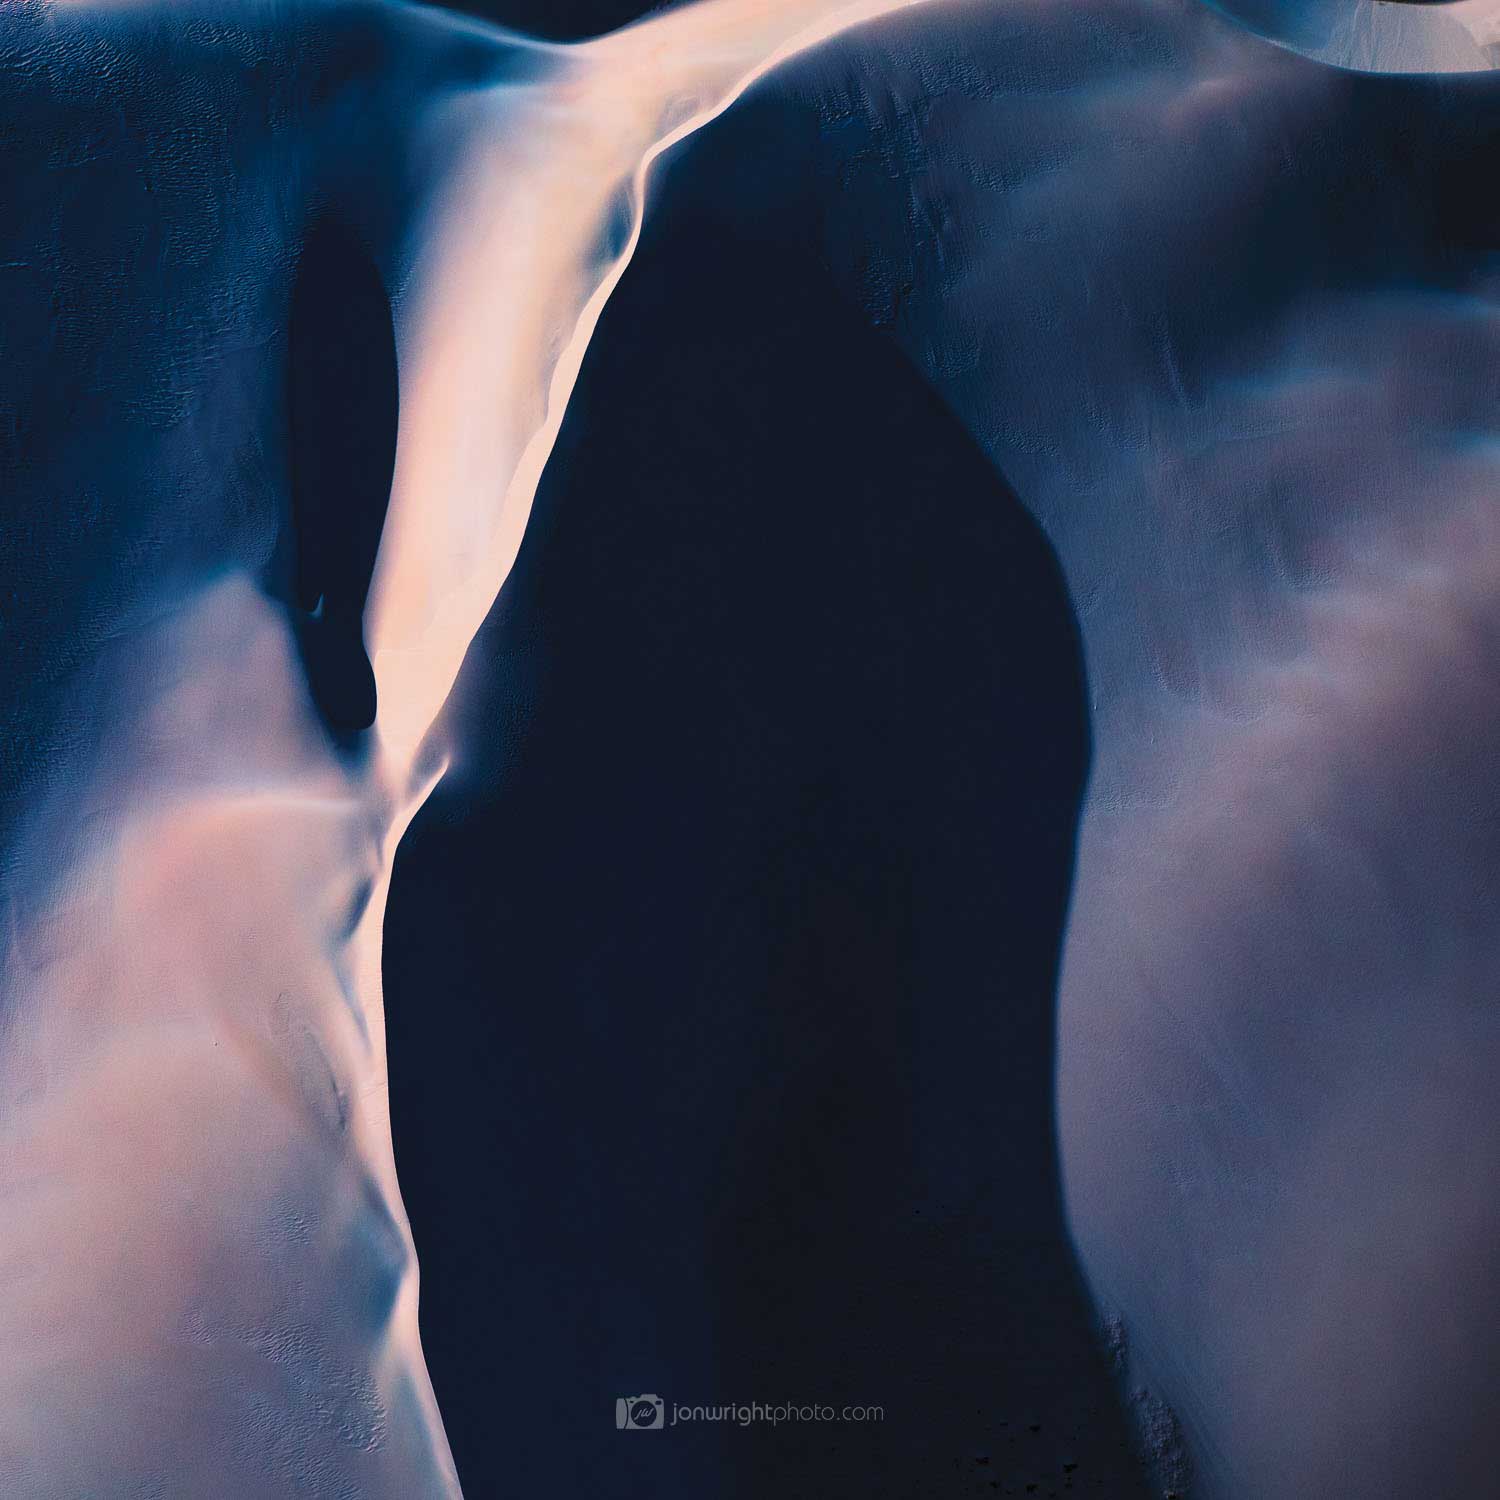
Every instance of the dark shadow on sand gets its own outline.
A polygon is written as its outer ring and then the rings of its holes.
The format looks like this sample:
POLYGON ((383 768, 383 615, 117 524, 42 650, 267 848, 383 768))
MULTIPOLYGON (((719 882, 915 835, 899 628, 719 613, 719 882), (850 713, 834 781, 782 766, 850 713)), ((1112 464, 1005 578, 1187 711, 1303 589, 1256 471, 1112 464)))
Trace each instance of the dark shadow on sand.
POLYGON ((513 578, 470 655, 458 725, 462 763, 401 846, 387 926, 385 976, 396 1157, 421 1261, 423 1343, 466 1493, 621 1497, 897 1497, 1139 1493, 1062 1224, 1053 1117, 1055 982, 1089 737, 1078 633, 1056 560, 1038 529, 965 432, 887 341, 839 300, 813 254, 716 217, 702 179, 671 176, 639 254, 599 327, 513 578), (884 1420, 615 1431, 615 1398, 646 1392, 682 1406, 756 1402, 881 1405, 884 1420))

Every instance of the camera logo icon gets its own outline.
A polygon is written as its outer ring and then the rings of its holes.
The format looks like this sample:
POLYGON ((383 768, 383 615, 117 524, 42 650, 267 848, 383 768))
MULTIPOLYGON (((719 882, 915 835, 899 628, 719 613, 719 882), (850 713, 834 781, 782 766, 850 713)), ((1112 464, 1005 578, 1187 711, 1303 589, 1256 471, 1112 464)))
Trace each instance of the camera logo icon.
POLYGON ((664 1403, 660 1397, 650 1394, 637 1396, 616 1398, 616 1426, 618 1430, 644 1430, 661 1429, 664 1424, 664 1403))

